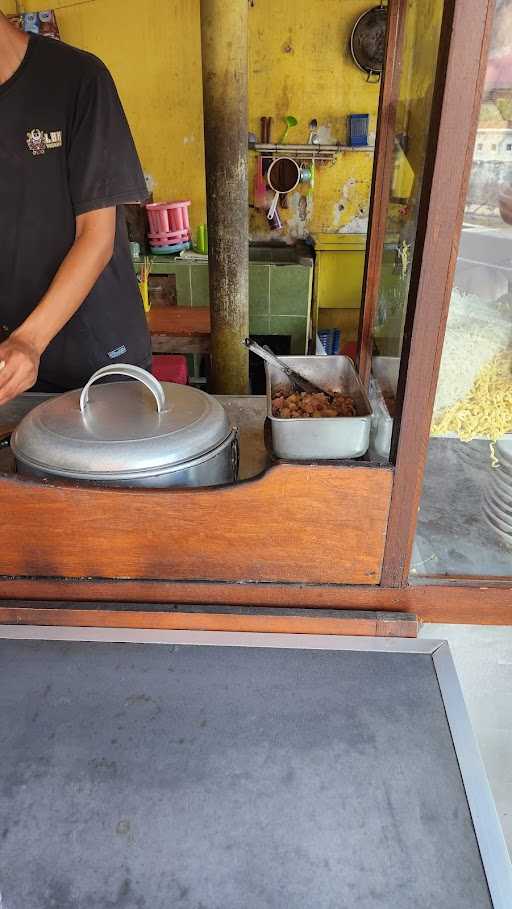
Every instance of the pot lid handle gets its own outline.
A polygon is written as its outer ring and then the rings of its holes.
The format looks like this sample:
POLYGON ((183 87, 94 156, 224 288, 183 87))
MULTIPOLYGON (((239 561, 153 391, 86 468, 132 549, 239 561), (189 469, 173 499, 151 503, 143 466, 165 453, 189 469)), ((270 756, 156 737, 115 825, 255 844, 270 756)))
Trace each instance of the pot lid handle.
POLYGON ((153 375, 140 367, 128 364, 112 364, 104 367, 95 372, 84 387, 81 393, 80 400, 80 409, 83 415, 89 402, 89 390, 93 383, 104 377, 115 375, 122 375, 142 382, 152 393, 156 401, 158 413, 161 413, 165 408, 166 399, 163 387, 153 375))

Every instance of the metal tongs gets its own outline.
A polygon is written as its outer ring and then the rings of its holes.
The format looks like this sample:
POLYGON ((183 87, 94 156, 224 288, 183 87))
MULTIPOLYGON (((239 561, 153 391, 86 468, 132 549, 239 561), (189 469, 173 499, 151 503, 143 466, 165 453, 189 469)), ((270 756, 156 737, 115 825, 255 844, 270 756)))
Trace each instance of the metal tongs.
POLYGON ((332 399, 334 393, 325 389, 306 379, 285 363, 266 346, 262 347, 250 338, 246 338, 244 342, 245 346, 251 351, 270 364, 284 372, 294 387, 311 394, 315 394, 322 393, 332 399))

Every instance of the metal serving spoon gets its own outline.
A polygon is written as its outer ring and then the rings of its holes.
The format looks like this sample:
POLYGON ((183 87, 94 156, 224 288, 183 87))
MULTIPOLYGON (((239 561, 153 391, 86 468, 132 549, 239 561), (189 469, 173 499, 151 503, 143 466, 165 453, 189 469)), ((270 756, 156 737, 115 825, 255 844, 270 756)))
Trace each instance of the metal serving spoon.
POLYGON ((245 346, 251 351, 286 374, 292 385, 308 393, 316 394, 321 393, 326 395, 331 398, 333 395, 333 391, 328 391, 303 377, 278 357, 267 347, 263 347, 247 337, 244 342, 245 346))

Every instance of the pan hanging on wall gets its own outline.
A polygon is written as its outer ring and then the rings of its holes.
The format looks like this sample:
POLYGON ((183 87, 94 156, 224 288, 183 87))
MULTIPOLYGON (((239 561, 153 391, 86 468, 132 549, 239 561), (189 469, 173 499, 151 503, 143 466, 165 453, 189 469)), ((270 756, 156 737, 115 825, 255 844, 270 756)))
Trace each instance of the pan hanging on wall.
POLYGON ((352 30, 350 41, 350 50, 352 57, 358 68, 367 74, 367 82, 379 82, 384 64, 386 30, 387 18, 387 9, 382 3, 379 6, 369 9, 358 18, 352 30))

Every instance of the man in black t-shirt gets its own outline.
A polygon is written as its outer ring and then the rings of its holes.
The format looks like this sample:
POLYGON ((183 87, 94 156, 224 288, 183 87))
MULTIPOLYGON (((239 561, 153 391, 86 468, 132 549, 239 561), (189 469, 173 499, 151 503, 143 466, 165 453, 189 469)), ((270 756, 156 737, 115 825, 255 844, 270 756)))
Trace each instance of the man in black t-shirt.
POLYGON ((130 256, 122 205, 146 199, 146 185, 129 128, 110 73, 97 58, 53 39, 25 34, 11 25, 0 12, 0 331, 0 405, 33 386, 41 390, 61 390, 82 386, 96 369, 110 363, 130 363, 150 368, 151 358, 150 342, 145 315, 130 256))

